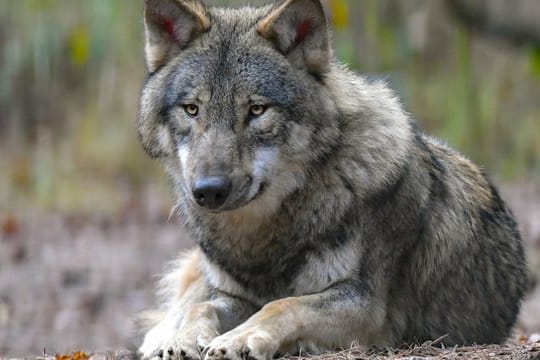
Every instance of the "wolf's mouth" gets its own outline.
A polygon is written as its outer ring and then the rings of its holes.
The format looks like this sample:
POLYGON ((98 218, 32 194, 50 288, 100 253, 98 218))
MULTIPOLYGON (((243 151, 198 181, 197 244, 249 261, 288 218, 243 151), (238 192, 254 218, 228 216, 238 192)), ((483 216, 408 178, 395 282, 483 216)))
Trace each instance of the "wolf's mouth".
POLYGON ((261 182, 255 195, 245 201, 236 201, 224 207, 221 211, 230 211, 238 209, 248 205, 263 195, 267 187, 267 183, 263 182, 261 182))

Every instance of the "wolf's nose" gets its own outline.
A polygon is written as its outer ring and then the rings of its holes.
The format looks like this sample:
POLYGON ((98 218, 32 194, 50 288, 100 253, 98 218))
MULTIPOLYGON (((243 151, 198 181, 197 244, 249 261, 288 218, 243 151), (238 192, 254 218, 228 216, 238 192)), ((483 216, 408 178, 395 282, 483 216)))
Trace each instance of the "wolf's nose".
POLYGON ((201 206, 213 210, 218 208, 224 204, 230 192, 230 178, 223 176, 216 176, 212 177, 207 177, 196 180, 192 190, 195 200, 201 206))

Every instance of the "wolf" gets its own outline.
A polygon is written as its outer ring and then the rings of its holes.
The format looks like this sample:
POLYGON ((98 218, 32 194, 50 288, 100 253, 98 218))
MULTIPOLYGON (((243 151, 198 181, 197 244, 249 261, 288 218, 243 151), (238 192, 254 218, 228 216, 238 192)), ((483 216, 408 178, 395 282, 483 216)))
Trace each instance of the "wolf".
POLYGON ((175 211, 197 246, 177 259, 161 283, 162 306, 140 348, 143 358, 184 359, 270 359, 279 354, 318 353, 350 346, 383 347, 443 338, 444 346, 505 342, 516 319, 527 282, 524 252, 515 220, 489 178, 469 160, 439 141, 424 134, 385 83, 356 75, 336 60, 330 44, 331 37, 325 10, 320 0, 282 0, 260 7, 222 8, 209 6, 198 0, 146 0, 144 17, 146 40, 145 51, 148 74, 142 91, 137 130, 145 151, 163 163, 176 192, 175 211))

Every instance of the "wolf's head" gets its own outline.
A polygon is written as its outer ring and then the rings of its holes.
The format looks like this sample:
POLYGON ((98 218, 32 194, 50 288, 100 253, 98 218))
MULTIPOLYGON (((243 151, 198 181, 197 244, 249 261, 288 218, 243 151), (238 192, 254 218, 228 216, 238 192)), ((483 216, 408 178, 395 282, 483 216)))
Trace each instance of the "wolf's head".
POLYGON ((287 0, 267 7, 232 9, 208 8, 199 0, 146 0, 145 15, 146 37, 146 59, 149 76, 143 89, 138 126, 142 144, 150 155, 164 160, 183 200, 196 208, 217 212, 245 209, 267 213, 274 210, 287 195, 302 186, 317 164, 325 159, 340 136, 331 94, 325 90, 324 82, 332 61, 327 23, 320 0, 287 0))

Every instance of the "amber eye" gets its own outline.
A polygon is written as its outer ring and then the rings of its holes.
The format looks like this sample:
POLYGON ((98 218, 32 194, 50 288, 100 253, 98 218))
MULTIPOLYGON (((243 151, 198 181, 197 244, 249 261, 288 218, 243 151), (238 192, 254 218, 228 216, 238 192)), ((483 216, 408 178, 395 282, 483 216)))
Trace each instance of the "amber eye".
POLYGON ((253 116, 257 117, 262 115, 266 112, 267 108, 266 106, 260 105, 252 105, 250 109, 250 115, 253 116))
POLYGON ((199 111, 199 107, 196 105, 190 104, 186 104, 188 105, 184 105, 184 109, 187 115, 194 117, 198 115, 199 111))

